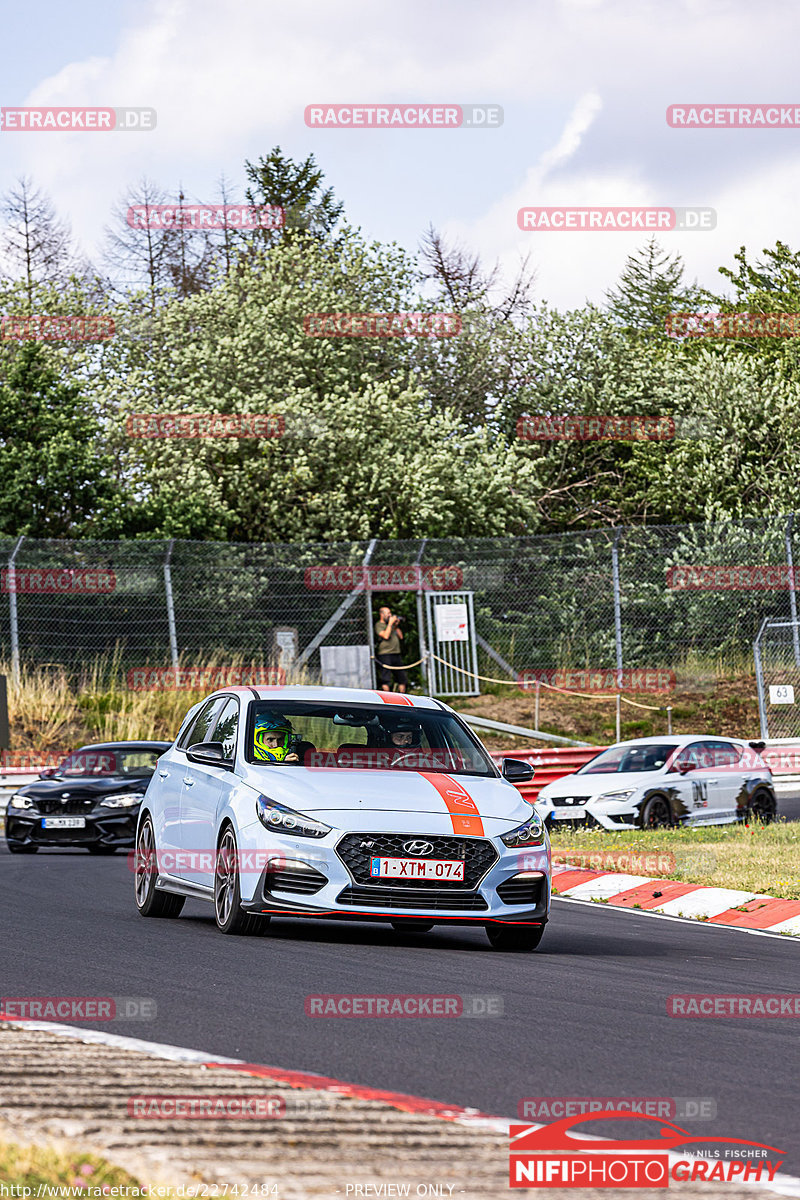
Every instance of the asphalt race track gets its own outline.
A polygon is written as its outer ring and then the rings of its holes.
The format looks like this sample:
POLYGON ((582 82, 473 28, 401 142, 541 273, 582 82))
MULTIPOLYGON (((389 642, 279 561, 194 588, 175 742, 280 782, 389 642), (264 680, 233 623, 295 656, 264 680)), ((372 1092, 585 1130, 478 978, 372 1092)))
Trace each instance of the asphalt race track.
MULTIPOLYGON (((797 1019, 674 1019, 666 1016, 666 998, 675 993, 786 993, 800 991, 800 950, 795 941, 558 901, 539 951, 527 956, 492 952, 482 930, 436 928, 429 934, 401 938, 387 926, 274 920, 271 936, 259 940, 219 935, 209 906, 189 900, 179 920, 145 920, 136 913, 126 856, 98 860, 81 851, 45 851, 32 858, 11 856, 0 850, 0 896, 5 926, 1 958, 2 997, 61 996, 134 996, 155 998, 158 1017, 148 1022, 98 1022, 106 1031, 334 1077, 477 1108, 512 1118, 522 1097, 702 1097, 716 1100, 717 1120, 686 1123, 693 1132, 765 1141, 785 1151, 784 1173, 800 1174, 800 1149, 796 1139, 797 1019), (304 997, 317 993, 502 995, 505 1015, 487 1019, 320 1019, 305 1016, 304 997)), ((620 1137, 620 1126, 605 1131, 620 1137)))

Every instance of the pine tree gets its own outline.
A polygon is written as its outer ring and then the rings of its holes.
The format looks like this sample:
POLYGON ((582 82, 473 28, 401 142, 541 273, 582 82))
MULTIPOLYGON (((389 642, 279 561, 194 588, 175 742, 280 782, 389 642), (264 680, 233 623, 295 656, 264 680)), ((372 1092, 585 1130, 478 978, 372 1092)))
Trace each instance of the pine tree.
POLYGON ((627 328, 643 332, 665 334, 665 320, 670 313, 691 310, 701 294, 697 285, 686 286, 683 282, 685 268, 680 254, 668 255, 655 238, 651 238, 642 249, 627 258, 617 287, 606 292, 607 308, 613 319, 627 328))

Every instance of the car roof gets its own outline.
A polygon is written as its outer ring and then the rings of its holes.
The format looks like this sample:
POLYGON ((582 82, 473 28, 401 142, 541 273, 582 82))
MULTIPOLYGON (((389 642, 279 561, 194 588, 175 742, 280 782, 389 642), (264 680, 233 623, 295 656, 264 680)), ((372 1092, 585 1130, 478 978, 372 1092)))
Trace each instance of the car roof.
POLYGON ((89 750, 115 750, 154 749, 165 750, 170 748, 172 741, 158 741, 142 740, 132 741, 123 740, 113 742, 84 744, 74 752, 89 750))
POLYGON ((743 747, 750 743, 738 738, 715 734, 698 733, 696 734, 688 734, 652 736, 617 742, 607 748, 611 749, 615 746, 631 747, 636 746, 661 745, 668 743, 682 746, 699 741, 726 741, 743 747))
POLYGON ((251 699, 281 701, 317 701, 335 703, 374 705, 383 702, 389 707, 400 709, 410 707, 432 710, 447 710, 448 706, 430 697, 396 693, 381 692, 376 689, 362 689, 325 686, 292 685, 264 686, 252 685, 221 688, 207 697, 233 693, 251 699))

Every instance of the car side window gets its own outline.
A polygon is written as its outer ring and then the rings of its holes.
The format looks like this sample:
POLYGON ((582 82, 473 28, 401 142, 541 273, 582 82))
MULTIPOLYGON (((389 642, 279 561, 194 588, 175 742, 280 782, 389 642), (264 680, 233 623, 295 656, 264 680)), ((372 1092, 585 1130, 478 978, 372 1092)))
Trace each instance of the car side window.
POLYGON ((235 755, 236 738, 239 718, 239 704, 235 698, 229 697, 218 716, 213 732, 207 740, 221 742, 223 745, 226 759, 232 760, 235 755))
POLYGON ((227 698, 222 696, 210 700, 203 706, 195 719, 187 728, 180 740, 177 748, 184 749, 192 745, 208 740, 208 732, 224 704, 227 698))
POLYGON ((732 767, 738 765, 741 759, 741 749, 733 744, 725 742, 719 741, 708 744, 712 747, 715 767, 732 767))
POLYGON ((678 766, 684 763, 689 763, 696 769, 713 768, 715 764, 714 742, 703 741, 689 745, 680 754, 674 765, 678 766))

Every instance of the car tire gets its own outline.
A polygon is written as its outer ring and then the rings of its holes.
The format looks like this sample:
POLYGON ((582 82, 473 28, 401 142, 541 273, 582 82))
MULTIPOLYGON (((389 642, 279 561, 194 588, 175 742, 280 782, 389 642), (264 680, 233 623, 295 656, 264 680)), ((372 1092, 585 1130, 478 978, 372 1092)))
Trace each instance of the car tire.
POLYGON ((646 803, 642 812, 642 829, 672 827, 675 823, 670 804, 666 797, 662 795, 651 796, 646 803))
POLYGON ((179 916, 185 903, 185 898, 175 894, 157 890, 153 860, 156 853, 155 838, 152 822, 148 814, 141 823, 137 836, 134 863, 134 887, 136 904, 140 914, 145 917, 162 918, 173 918, 179 916))
POLYGON ((775 820, 777 812, 776 798, 764 789, 758 789, 754 794, 745 812, 744 821, 748 824, 753 823, 768 824, 775 820))
POLYGON ((19 854, 33 854, 37 853, 39 847, 34 844, 22 844, 7 842, 7 845, 10 853, 19 854))
POLYGON ((486 926, 486 933, 493 950, 522 953, 533 951, 540 944, 544 931, 544 925, 539 926, 513 926, 509 927, 495 926, 486 926))
POLYGON ((270 917, 242 912, 238 869, 237 865, 238 851, 235 834, 232 826, 226 825, 223 830, 217 851, 214 878, 214 909, 217 928, 224 934, 247 936, 263 936, 268 930, 270 917))
POLYGON ((435 922, 420 921, 409 919, 397 919, 391 921, 392 928, 398 933, 426 933, 433 929, 435 922))
POLYGON ((116 851, 116 846, 96 845, 92 845, 87 848, 90 854, 95 855, 104 856, 113 855, 116 851))

